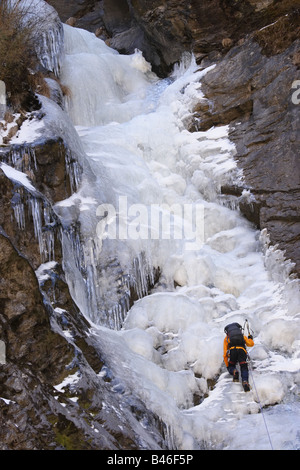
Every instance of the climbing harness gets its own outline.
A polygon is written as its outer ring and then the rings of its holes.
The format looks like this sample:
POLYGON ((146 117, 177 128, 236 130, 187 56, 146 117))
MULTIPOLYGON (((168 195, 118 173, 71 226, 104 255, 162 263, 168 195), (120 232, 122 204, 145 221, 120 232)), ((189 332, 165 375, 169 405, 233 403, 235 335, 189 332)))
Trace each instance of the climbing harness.
MULTIPOLYGON (((248 352, 247 353, 247 362, 249 366, 249 369, 252 381, 255 391, 260 409, 261 414, 263 418, 264 423, 268 437, 271 448, 271 450, 274 450, 272 443, 271 437, 269 431, 265 418, 263 409, 259 396, 254 379, 253 369, 252 364, 251 358, 248 352)), ((244 331, 247 326, 248 334, 248 336, 251 335, 253 336, 253 333, 250 328, 248 320, 246 318, 243 329, 244 331)))
POLYGON ((265 418, 262 405, 260 400, 259 397, 255 383, 253 375, 253 372, 250 355, 248 353, 248 361, 251 378, 253 383, 256 394, 260 409, 261 413, 267 433, 269 441, 271 448, 271 450, 274 450, 271 439, 267 424, 265 418))

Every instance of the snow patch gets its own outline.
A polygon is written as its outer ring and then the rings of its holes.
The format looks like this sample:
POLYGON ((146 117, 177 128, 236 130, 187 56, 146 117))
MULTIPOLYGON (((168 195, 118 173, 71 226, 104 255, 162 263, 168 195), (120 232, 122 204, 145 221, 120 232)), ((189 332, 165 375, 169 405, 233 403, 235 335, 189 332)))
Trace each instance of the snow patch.
POLYGON ((35 193, 37 192, 35 188, 31 183, 27 175, 26 174, 15 169, 3 162, 0 162, 0 167, 6 176, 11 180, 23 186, 28 190, 35 193))

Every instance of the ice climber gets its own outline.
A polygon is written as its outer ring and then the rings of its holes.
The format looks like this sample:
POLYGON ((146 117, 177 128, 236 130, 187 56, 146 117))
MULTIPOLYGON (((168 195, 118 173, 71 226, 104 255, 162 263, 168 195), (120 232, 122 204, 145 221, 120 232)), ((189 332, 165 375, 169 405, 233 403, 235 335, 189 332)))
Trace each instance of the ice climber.
POLYGON ((242 385, 245 391, 249 391, 250 389, 248 378, 249 376, 247 360, 247 352, 246 347, 253 347, 254 345, 253 336, 249 333, 248 337, 244 336, 242 326, 238 323, 231 323, 225 327, 224 331, 227 335, 224 339, 224 361, 228 371, 233 377, 233 381, 235 382, 239 381, 239 373, 236 367, 239 362, 242 381, 242 385))

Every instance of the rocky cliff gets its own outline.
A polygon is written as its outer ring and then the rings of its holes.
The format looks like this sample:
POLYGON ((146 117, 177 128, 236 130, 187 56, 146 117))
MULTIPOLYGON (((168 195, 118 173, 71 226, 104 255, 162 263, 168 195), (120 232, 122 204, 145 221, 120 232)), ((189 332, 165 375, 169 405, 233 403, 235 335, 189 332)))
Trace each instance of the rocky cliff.
MULTIPOLYGON (((0 411, 1 415, 0 446, 1 450, 68 449, 124 449, 149 448, 163 445, 163 439, 156 430, 157 424, 153 416, 153 438, 150 439, 140 423, 148 413, 142 404, 129 398, 127 408, 119 409, 118 397, 114 390, 114 379, 101 372, 106 365, 102 358, 101 345, 89 335, 89 327, 71 298, 64 276, 62 264, 59 222, 55 217, 51 208, 59 193, 64 196, 69 193, 70 183, 66 167, 65 148, 61 140, 52 140, 34 148, 37 165, 31 177, 35 184, 43 192, 35 192, 17 179, 18 173, 7 176, 4 165, 0 171, 1 192, 0 273, 0 337, 6 346, 5 364, 0 364, 0 411), (42 244, 37 232, 38 225, 35 219, 39 206, 41 215, 47 213, 52 220, 47 229, 52 232, 51 243, 42 244), (49 245, 55 254, 55 261, 49 261, 51 254, 49 245), (45 170, 50 158, 52 162, 51 169, 45 170)), ((25 166, 24 171, 29 172, 29 155, 25 152, 23 156, 25 166)), ((11 154, 2 154, 2 160, 9 161, 11 154)), ((47 232, 46 220, 42 219, 41 224, 47 232)))
MULTIPOLYGON (((200 127, 205 128, 221 123, 230 125, 230 137, 236 143, 238 165, 242 168, 244 177, 243 185, 239 188, 222 188, 223 193, 232 192, 241 196, 244 189, 248 189, 252 196, 251 200, 240 198, 240 209, 259 229, 267 229, 273 244, 277 244, 295 264, 294 270, 299 276, 300 270, 300 247, 299 200, 300 192, 299 133, 300 128, 299 107, 292 100, 292 85, 299 72, 299 68, 297 60, 300 42, 296 40, 288 47, 269 57, 265 55, 259 43, 253 38, 248 38, 243 45, 234 47, 213 71, 204 78, 203 91, 212 103, 211 109, 200 113, 200 127)), ((276 37, 280 33, 273 26, 276 37)))

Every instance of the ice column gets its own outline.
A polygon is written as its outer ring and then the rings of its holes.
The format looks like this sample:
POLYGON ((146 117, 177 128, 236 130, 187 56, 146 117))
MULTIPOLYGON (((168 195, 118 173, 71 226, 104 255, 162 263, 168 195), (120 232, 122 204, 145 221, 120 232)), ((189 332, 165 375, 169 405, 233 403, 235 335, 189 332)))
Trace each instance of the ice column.
POLYGON ((3 119, 6 111, 6 87, 4 81, 0 80, 0 120, 3 119))

